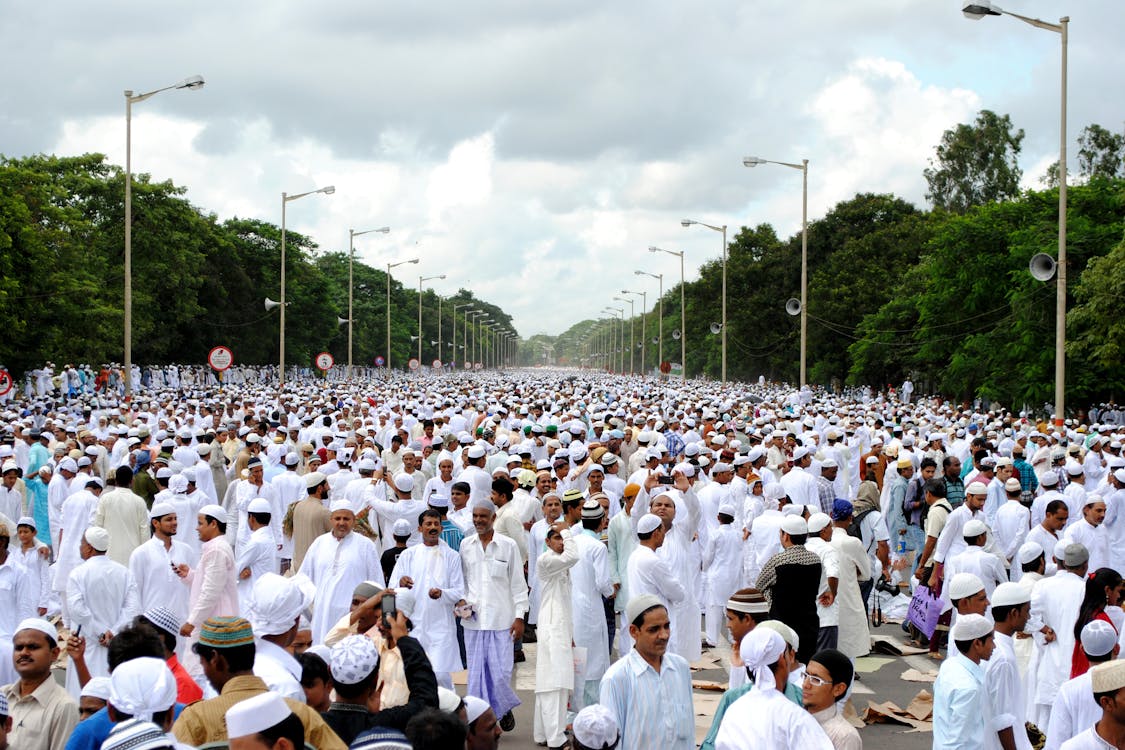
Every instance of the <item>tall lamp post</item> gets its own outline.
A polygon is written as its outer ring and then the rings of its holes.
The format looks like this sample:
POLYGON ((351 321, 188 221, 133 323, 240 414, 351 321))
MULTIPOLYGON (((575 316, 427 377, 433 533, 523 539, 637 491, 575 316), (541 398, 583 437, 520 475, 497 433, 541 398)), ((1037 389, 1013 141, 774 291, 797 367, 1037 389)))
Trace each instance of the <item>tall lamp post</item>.
POLYGON ((617 349, 620 355, 619 360, 619 373, 624 371, 624 308, 616 308, 607 306, 604 310, 615 316, 615 324, 619 325, 620 332, 617 349))
POLYGON ((353 325, 354 321, 353 308, 353 273, 354 251, 354 237, 372 233, 380 233, 387 234, 390 230, 389 226, 380 228, 367 230, 357 232, 353 229, 349 229, 349 276, 348 299, 348 353, 347 376, 350 380, 353 370, 353 325))
POLYGON ((484 324, 492 320, 486 313, 483 316, 475 319, 474 344, 479 346, 477 357, 483 368, 485 359, 484 354, 484 324))
POLYGON ((635 348, 634 331, 635 306, 632 298, 618 297, 614 295, 613 300, 628 303, 630 306, 630 336, 629 340, 630 362, 630 374, 635 373, 634 352, 635 348))
MULTIPOLYGON (((728 248, 727 241, 727 225, 717 226, 690 219, 685 219, 680 222, 683 227, 689 227, 693 225, 698 225, 722 233, 722 281, 721 304, 721 380, 725 385, 727 378, 727 253, 728 248)), ((686 362, 685 364, 685 376, 686 374, 686 362)))
POLYGON ((279 368, 279 389, 284 386, 285 374, 285 325, 286 297, 286 213, 287 203, 309 195, 320 193, 329 195, 335 192, 334 186, 327 186, 311 191, 292 195, 282 192, 281 262, 280 275, 280 305, 279 368))
MULTIPOLYGON (((417 358, 420 366, 422 362, 422 342, 423 338, 422 321, 422 286, 423 282, 431 280, 444 280, 447 276, 444 274, 426 277, 419 275, 418 300, 418 337, 417 358)), ((439 328, 440 326, 440 306, 439 308, 439 328)), ((439 343, 439 357, 440 355, 440 341, 439 343)), ((439 306, 440 304, 440 296, 439 298, 439 306)))
POLYGON ((663 346, 662 326, 663 314, 662 308, 663 296, 662 286, 663 282, 663 274, 655 274, 640 270, 636 270, 634 275, 640 275, 649 276, 658 280, 659 299, 658 304, 658 368, 664 362, 662 346, 663 346))
MULTIPOLYGON (((456 320, 457 310, 464 308, 471 308, 473 303, 466 303, 459 305, 454 305, 453 312, 452 328, 453 332, 453 359, 454 367, 456 367, 457 357, 458 357, 456 343, 457 324, 456 320)), ((463 339, 461 348, 464 353, 467 335, 463 339)), ((472 310, 466 310, 466 315, 472 310)), ((466 323, 466 335, 467 333, 467 321, 466 323)))
POLYGON ((465 317, 464 344, 468 345, 466 351, 466 361, 471 365, 475 364, 476 360, 476 320, 476 316, 487 314, 482 310, 474 310, 467 311, 465 317), (471 325, 473 336, 471 343, 468 337, 471 325))
POLYGON ((415 258, 410 260, 387 264, 386 277, 386 309, 385 313, 386 329, 386 360, 385 365, 389 375, 391 368, 391 323, 390 304, 391 270, 396 267, 407 264, 419 264, 419 259, 415 258))
POLYGON ((752 168, 762 164, 774 164, 802 171, 802 231, 800 319, 800 387, 804 387, 807 383, 806 368, 807 346, 807 243, 807 213, 808 159, 802 159, 801 164, 768 160, 757 157, 744 157, 743 162, 744 166, 752 168))
POLYGON ((661 252, 674 256, 679 257, 681 270, 681 326, 680 330, 682 373, 682 378, 686 383, 687 377, 686 348, 686 318, 685 295, 684 258, 684 251, 672 251, 653 246, 650 246, 649 251, 653 253, 661 252))
POLYGON ((137 95, 131 90, 124 91, 126 102, 126 159, 124 237, 124 281, 123 308, 124 348, 123 353, 124 365, 125 395, 128 400, 132 394, 132 357, 131 350, 132 314, 131 232, 132 214, 131 180, 131 113, 132 105, 146 100, 159 93, 173 89, 197 90, 203 87, 205 82, 201 76, 196 75, 185 79, 176 84, 137 95))
POLYGON ((640 372, 643 376, 646 371, 645 367, 646 351, 647 347, 646 336, 647 296, 647 292, 641 290, 640 292, 623 289, 622 294, 642 297, 641 334, 641 347, 642 351, 641 358, 640 372))
POLYGON ((1067 101, 1068 28, 1069 17, 1061 17, 1057 24, 1007 11, 986 0, 975 2, 971 0, 963 5, 963 14, 971 20, 979 20, 985 16, 1007 15, 1037 28, 1059 34, 1061 42, 1060 131, 1059 160, 1058 254, 1057 259, 1055 369, 1055 425, 1060 427, 1064 424, 1065 390, 1066 291, 1067 287, 1067 101))

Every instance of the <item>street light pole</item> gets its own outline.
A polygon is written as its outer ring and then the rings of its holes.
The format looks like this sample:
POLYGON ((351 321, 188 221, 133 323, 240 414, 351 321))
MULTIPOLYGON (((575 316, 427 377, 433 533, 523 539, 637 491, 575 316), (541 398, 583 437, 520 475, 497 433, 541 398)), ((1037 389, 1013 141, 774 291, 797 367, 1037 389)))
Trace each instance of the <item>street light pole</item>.
POLYGON ((681 323, 680 336, 681 344, 682 378, 685 383, 687 379, 686 344, 686 332, 685 282, 684 269, 684 251, 671 251, 653 246, 649 248, 650 253, 661 252, 678 257, 680 261, 681 273, 681 323))
POLYGON ((132 104, 141 102, 159 93, 172 89, 197 90, 205 85, 202 76, 194 75, 176 84, 141 94, 134 94, 132 90, 124 90, 126 104, 126 153, 124 239, 123 269, 124 275, 123 306, 123 327, 124 341, 123 350, 125 397, 130 400, 132 393, 132 289, 131 244, 132 203, 131 190, 131 114, 132 104))
POLYGON ((727 233, 727 225, 716 226, 690 219, 685 219, 680 222, 683 227, 689 227, 693 225, 698 225, 722 233, 722 280, 721 303, 721 328, 720 332, 721 342, 721 382, 725 384, 727 379, 727 258, 728 254, 727 233))
POLYGON ((353 306, 353 289, 354 237, 372 233, 389 233, 390 227, 382 227, 376 229, 366 230, 357 232, 353 229, 349 229, 349 276, 348 299, 348 353, 347 376, 350 380, 353 372, 353 325, 354 321, 353 306))
POLYGON ((646 340, 647 336, 646 329, 647 303, 647 293, 643 291, 637 292, 623 289, 621 293, 635 296, 638 295, 642 297, 641 344, 642 351, 640 373, 643 376, 646 371, 645 364, 647 344, 646 340))
POLYGON ((389 377, 391 369, 391 325, 390 304, 391 270, 396 267, 406 264, 418 264, 420 260, 416 258, 410 260, 393 263, 387 263, 386 280, 386 308, 385 312, 386 330, 386 360, 385 364, 389 377))
POLYGON ((287 203, 309 195, 320 193, 332 195, 335 191, 334 185, 326 187, 293 195, 282 192, 281 261, 280 276, 279 363, 279 390, 284 386, 285 374, 285 329, 286 295, 286 211, 287 203))
POLYGON ((634 328, 635 308, 634 302, 632 298, 619 297, 615 296, 614 300, 628 303, 630 306, 630 336, 629 340, 630 362, 630 374, 635 374, 634 351, 635 347, 634 328))
POLYGON ((806 359, 807 355, 807 288, 808 284, 807 275, 807 211, 808 159, 802 159, 801 163, 793 163, 763 159, 759 157, 744 157, 743 162, 744 166, 752 168, 762 164, 773 164, 783 166, 801 171, 803 176, 802 207, 802 237, 800 317, 800 387, 803 388, 807 383, 806 359))
MULTIPOLYGON (((417 358, 420 366, 422 363, 422 338, 423 334, 422 325, 422 283, 429 280, 444 280, 447 276, 444 274, 426 277, 419 275, 418 300, 418 337, 417 358)), ((440 306, 439 308, 439 327, 440 325, 440 306)), ((439 356, 440 354, 440 341, 439 343, 439 356)))
POLYGON ((976 2, 971 0, 963 5, 963 14, 972 20, 979 20, 987 15, 1008 15, 1037 28, 1059 34, 1061 43, 1060 128, 1059 163, 1058 254, 1056 267, 1057 279, 1056 285, 1055 356, 1055 425, 1062 428, 1065 417, 1065 360, 1067 268, 1067 165, 1068 33, 1069 17, 1064 16, 1055 24, 1004 10, 987 0, 976 2))
MULTIPOLYGON (((456 336, 457 329, 456 320, 456 314, 459 309, 467 307, 471 308, 473 303, 467 303, 459 305, 454 305, 452 318, 453 340, 453 360, 454 368, 456 368, 457 357, 456 336)), ((466 319, 465 334, 462 343, 462 351, 464 351, 467 337, 467 321, 466 319)), ((467 309, 466 315, 472 311, 467 309)))
POLYGON ((659 299, 658 306, 659 310, 658 315, 658 367, 664 363, 662 345, 663 347, 662 326, 663 315, 662 313, 663 293, 662 289, 663 279, 663 274, 653 274, 645 271, 637 270, 634 275, 644 275, 649 276, 658 280, 659 299))

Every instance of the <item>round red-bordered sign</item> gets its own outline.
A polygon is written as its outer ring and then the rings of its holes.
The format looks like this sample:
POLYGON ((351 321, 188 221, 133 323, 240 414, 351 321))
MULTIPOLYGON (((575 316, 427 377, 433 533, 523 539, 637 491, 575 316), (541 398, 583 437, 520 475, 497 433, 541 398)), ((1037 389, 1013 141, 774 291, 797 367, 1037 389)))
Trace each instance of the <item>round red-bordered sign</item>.
POLYGON ((483 365, 484 366, 482 362, 476 362, 473 366, 475 370, 479 370, 483 369, 483 365))
POLYGON ((332 368, 334 364, 334 360, 331 354, 327 352, 321 352, 316 356, 315 361, 317 368, 326 371, 332 368))
POLYGON ((209 351, 208 358, 208 363, 215 371, 224 371, 230 368, 233 363, 233 353, 227 346, 216 346, 209 351))
POLYGON ((411 370, 416 370, 420 368, 420 364, 419 359, 411 357, 408 362, 408 368, 411 370))
POLYGON ((441 369, 442 367, 442 363, 440 359, 435 359, 432 363, 432 368, 436 370, 437 369, 441 369))
POLYGON ((385 365, 385 358, 381 355, 379 355, 374 358, 374 363, 376 367, 381 367, 385 365))
POLYGON ((10 374, 7 370, 0 370, 0 396, 6 395, 13 389, 13 380, 10 374))

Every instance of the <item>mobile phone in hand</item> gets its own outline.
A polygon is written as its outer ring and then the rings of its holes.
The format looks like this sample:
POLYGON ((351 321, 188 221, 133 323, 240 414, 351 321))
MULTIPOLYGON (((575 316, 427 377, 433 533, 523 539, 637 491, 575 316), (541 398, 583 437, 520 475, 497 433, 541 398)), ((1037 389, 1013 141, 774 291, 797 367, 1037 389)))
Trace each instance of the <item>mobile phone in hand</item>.
POLYGON ((382 607, 384 626, 390 629, 392 621, 397 616, 396 595, 392 593, 384 596, 382 600, 382 607))

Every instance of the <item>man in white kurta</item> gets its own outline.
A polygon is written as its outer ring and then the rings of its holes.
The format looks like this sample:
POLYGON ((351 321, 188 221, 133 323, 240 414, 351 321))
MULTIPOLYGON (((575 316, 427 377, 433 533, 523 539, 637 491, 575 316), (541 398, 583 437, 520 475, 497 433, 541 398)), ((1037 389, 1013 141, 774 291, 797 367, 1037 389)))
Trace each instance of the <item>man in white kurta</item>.
MULTIPOLYGON (((1043 750, 1058 750, 1067 741, 1095 723, 1101 718, 1102 710, 1093 695, 1091 674, 1089 670, 1083 674, 1069 680, 1060 687, 1053 703, 1048 727, 1039 727, 1046 732, 1047 740, 1043 750)), ((1094 619, 1082 629, 1080 641, 1092 669, 1099 664, 1115 660, 1119 652, 1118 635, 1113 626, 1103 620, 1094 619)))
POLYGON ((741 530, 734 525, 738 510, 734 504, 728 501, 716 508, 716 528, 711 531, 705 546, 702 561, 705 585, 705 630, 708 643, 712 646, 717 646, 727 631, 725 610, 728 599, 739 588, 742 571, 742 541, 741 530))
POLYGON ((197 567, 180 566, 179 573, 190 586, 189 613, 181 630, 181 635, 190 636, 206 620, 212 617, 238 615, 240 610, 237 596, 235 563, 233 551, 226 539, 226 525, 228 517, 226 511, 218 505, 204 505, 197 515, 197 532, 202 543, 197 567))
MULTIPOLYGON (((667 611, 671 604, 677 604, 686 600, 686 592, 664 559, 657 555, 657 550, 664 544, 666 533, 661 519, 653 514, 645 514, 637 522, 638 545, 629 558, 627 565, 627 577, 631 600, 643 595, 655 595, 667 611)), ((626 653, 633 642, 629 634, 629 622, 622 620, 620 653, 626 653)))
POLYGON ((235 568, 237 572, 239 601, 243 612, 248 611, 252 591, 255 583, 265 573, 279 573, 279 561, 276 541, 270 527, 271 512, 272 507, 269 501, 261 496, 251 500, 247 508, 247 522, 251 532, 247 542, 240 547, 236 556, 235 568))
POLYGON ((1018 583, 1004 582, 990 594, 991 609, 995 622, 995 648, 985 667, 985 700, 990 705, 986 713, 989 723, 984 738, 984 746, 990 750, 1013 747, 1017 750, 1031 750, 1031 745, 1024 727, 1026 687, 1021 678, 1014 648, 1014 634, 1023 631, 1029 619, 1030 592, 1018 583))
POLYGON ((442 527, 440 513, 427 509, 421 520, 421 544, 410 547, 400 555, 392 572, 389 585, 409 588, 415 592, 415 607, 411 618, 415 627, 413 632, 422 644, 440 685, 452 689, 451 673, 465 669, 460 659, 453 608, 464 596, 464 581, 460 555, 440 538, 442 527))
POLYGON ((153 536, 131 554, 128 567, 136 583, 141 612, 162 607, 173 613, 179 622, 186 621, 188 614, 189 592, 176 570, 182 563, 191 568, 197 564, 197 556, 189 546, 174 538, 179 526, 178 516, 170 503, 156 502, 150 510, 150 522, 153 528, 153 536))
POLYGON ((1031 620, 1037 624, 1041 622, 1054 633, 1054 639, 1040 648, 1038 668, 1035 677, 1034 714, 1037 718, 1036 725, 1040 727, 1049 725, 1051 707, 1060 686, 1069 678, 1075 641, 1073 631, 1085 590, 1085 575, 1087 571, 1088 552, 1079 543, 1066 546, 1063 560, 1065 567, 1054 576, 1042 580, 1033 589, 1031 601, 1031 620))
POLYGON ((376 581, 381 587, 385 584, 378 552, 373 542, 354 532, 355 514, 347 500, 339 499, 332 502, 330 507, 332 530, 317 537, 309 548, 302 562, 299 572, 305 574, 317 587, 313 613, 312 630, 314 643, 321 643, 329 631, 342 616, 348 613, 353 591, 358 584, 367 581, 376 581))
POLYGON ((546 533, 552 537, 537 558, 537 579, 541 585, 540 605, 543 622, 538 631, 535 683, 535 714, 533 737, 537 743, 544 743, 551 747, 562 747, 566 742, 567 697, 575 684, 573 648, 573 619, 569 572, 578 561, 577 547, 564 521, 553 524, 546 533))
POLYGON ((110 535, 110 547, 108 555, 112 560, 122 565, 127 565, 132 551, 148 539, 148 508, 144 500, 132 491, 133 471, 127 466, 120 466, 115 472, 116 488, 101 495, 93 521, 93 525, 105 529, 110 535))
POLYGON ((690 663, 698 660, 701 654, 700 628, 701 624, 700 612, 693 583, 698 566, 693 566, 691 552, 692 538, 695 532, 689 521, 686 513, 681 516, 680 507, 672 493, 665 493, 654 498, 651 506, 653 514, 660 518, 665 528, 664 541, 657 553, 665 562, 675 580, 686 584, 685 597, 679 602, 672 603, 669 612, 671 623, 671 639, 669 643, 669 651, 683 657, 690 663))
POLYGON ((71 571, 81 563, 80 544, 87 528, 92 525, 104 483, 100 478, 94 477, 87 481, 86 488, 73 494, 64 502, 60 533, 61 537, 59 546, 56 550, 56 563, 54 567, 52 589, 57 592, 61 600, 65 600, 66 585, 71 571))
MULTIPOLYGON (((82 555, 85 561, 72 571, 68 582, 67 597, 69 625, 72 632, 81 626, 86 643, 85 660, 92 677, 108 676, 107 647, 112 637, 131 622, 141 611, 136 583, 128 568, 110 559, 106 553, 110 545, 109 533, 99 527, 92 527, 86 531, 82 545, 82 555)), ((66 689, 76 701, 79 697, 80 687, 76 669, 67 669, 66 689)))
POLYGON ((174 538, 190 547, 197 558, 200 553, 202 544, 195 527, 193 521, 197 516, 199 508, 206 504, 206 497, 197 490, 194 481, 196 471, 190 468, 180 475, 173 476, 169 481, 169 494, 167 500, 174 509, 178 520, 182 518, 174 538))
POLYGON ((587 656, 584 673, 576 677, 576 688, 572 702, 572 711, 597 702, 600 689, 600 681, 610 663, 607 625, 602 598, 613 594, 607 549, 598 536, 606 524, 605 512, 597 500, 588 500, 583 504, 581 523, 570 528, 580 557, 578 563, 570 570, 573 620, 575 645, 586 649, 587 656))
MULTIPOLYGON (((14 668, 13 659, 13 638, 22 619, 36 617, 36 608, 27 570, 18 560, 18 556, 10 546, 11 537, 0 537, 0 588, 0 678, 6 685, 17 681, 19 677, 14 668)), ((0 525, 0 530, 10 535, 16 533, 5 525, 0 525)))
POLYGON ((1087 495, 1081 519, 1070 524, 1065 533, 1066 539, 1083 545, 1089 552, 1088 570, 1092 572, 1110 565, 1109 533, 1104 524, 1106 513, 1106 504, 1103 498, 1097 495, 1087 495))

